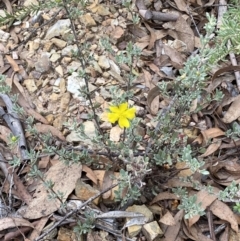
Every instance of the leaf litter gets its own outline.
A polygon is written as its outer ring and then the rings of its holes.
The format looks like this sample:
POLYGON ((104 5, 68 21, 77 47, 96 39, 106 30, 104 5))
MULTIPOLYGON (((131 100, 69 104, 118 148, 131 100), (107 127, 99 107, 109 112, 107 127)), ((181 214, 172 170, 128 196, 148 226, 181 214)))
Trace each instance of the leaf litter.
MULTIPOLYGON (((189 55, 199 46, 199 38, 191 21, 192 17, 200 22, 198 29, 202 30, 201 22, 206 21, 205 14, 205 6, 214 10, 214 1, 209 1, 206 5, 201 1, 193 1, 189 3, 184 0, 167 3, 137 0, 134 10, 141 18, 143 24, 130 24, 133 16, 122 4, 114 7, 110 4, 95 0, 88 7, 89 13, 84 15, 86 29, 80 27, 83 33, 79 43, 91 42, 91 55, 95 56, 95 61, 87 71, 91 77, 90 83, 95 90, 96 94, 94 98, 102 99, 102 111, 107 104, 109 83, 121 86, 127 84, 122 77, 123 71, 130 72, 129 66, 123 65, 118 65, 114 57, 102 52, 98 47, 98 38, 109 34, 116 53, 125 47, 130 40, 142 50, 141 60, 135 66, 142 79, 141 85, 148 90, 144 100, 144 93, 135 96, 141 100, 135 103, 138 107, 144 107, 146 112, 143 117, 150 126, 154 126, 152 120, 159 110, 169 105, 170 101, 160 94, 157 83, 174 79, 176 71, 182 68, 189 55), (163 67, 170 67, 174 70, 169 77, 163 67), (100 63, 104 56, 110 64, 100 63)), ((58 14, 59 20, 55 20, 48 25, 40 28, 42 33, 47 34, 45 38, 39 31, 26 42, 24 36, 31 36, 30 30, 27 26, 33 17, 29 16, 20 21, 20 25, 13 25, 11 31, 5 26, 2 30, 6 32, 1 36, 1 53, 8 53, 8 50, 15 49, 11 55, 1 54, 0 63, 0 73, 6 75, 6 84, 12 85, 12 94, 18 94, 18 104, 25 110, 27 114, 35 119, 35 126, 40 133, 50 132, 55 140, 54 145, 60 141, 65 142, 68 134, 63 122, 75 119, 80 123, 88 121, 89 107, 78 99, 69 95, 67 77, 70 76, 68 67, 73 61, 71 53, 72 43, 67 40, 65 31, 69 29, 69 22, 59 21, 64 19, 62 14, 58 14), (50 29, 56 23, 65 25, 50 36, 50 29), (41 66, 41 56, 45 56, 45 63, 41 66), (63 82, 58 80, 64 75, 63 82)), ((230 72, 239 70, 239 66, 229 66, 227 62, 228 67, 224 66, 212 73, 212 78, 206 91, 212 93, 218 88, 225 90, 225 99, 219 105, 206 106, 202 113, 197 116, 194 123, 199 130, 196 135, 191 135, 193 139, 192 144, 197 143, 205 149, 199 154, 199 158, 204 158, 209 169, 211 179, 205 180, 206 184, 228 186, 233 180, 240 184, 240 169, 237 158, 233 158, 240 143, 238 140, 233 141, 225 135, 229 128, 228 124, 238 120, 240 116, 239 109, 239 94, 231 83, 235 79, 230 72)), ((226 223, 225 233, 234 231, 238 233, 239 220, 230 208, 231 204, 216 200, 216 195, 211 195, 203 190, 197 191, 191 183, 180 182, 173 174, 175 170, 177 176, 187 177, 192 174, 183 164, 174 168, 157 170, 159 180, 149 180, 148 186, 160 184, 161 190, 156 193, 155 197, 146 193, 140 203, 144 200, 151 211, 151 206, 156 205, 162 210, 155 217, 165 235, 160 240, 213 240, 204 235, 210 231, 206 227, 208 222, 198 215, 186 221, 182 210, 178 211, 175 207, 179 201, 179 197, 168 191, 173 187, 181 186, 196 191, 197 201, 205 211, 211 211, 214 216, 213 222, 216 227, 220 223, 226 223)), ((0 221, 1 231, 0 236, 6 238, 9 228, 26 226, 33 228, 32 220, 38 219, 39 233, 35 230, 26 232, 31 240, 37 239, 48 220, 45 216, 56 214, 61 205, 58 201, 53 202, 47 199, 48 193, 40 180, 37 185, 31 180, 25 179, 23 170, 15 170, 9 169, 8 173, 13 175, 14 187, 11 194, 12 183, 7 178, 4 191, 27 205, 16 204, 17 213, 22 217, 3 217, 0 221), (32 184, 35 188, 35 192, 28 193, 32 184)), ((58 161, 58 156, 42 157, 40 167, 44 171, 46 180, 51 179, 55 182, 54 190, 59 190, 63 192, 65 200, 69 200, 71 195, 80 200, 73 192, 78 179, 91 184, 95 190, 101 191, 115 183, 113 176, 119 176, 119 172, 104 170, 110 161, 102 156, 98 157, 94 154, 95 166, 77 165, 67 166, 58 161), (82 171, 87 174, 81 176, 82 171)), ((117 210, 114 200, 116 187, 102 195, 104 201, 98 208, 104 212, 97 217, 120 219, 124 217, 134 216, 134 213, 117 210), (116 211, 108 211, 107 205, 112 205, 116 211)), ((118 126, 104 125, 110 134, 110 139, 115 142, 119 142, 123 131, 118 126)), ((6 123, 1 123, 1 145, 6 146, 11 130, 6 128, 6 123)), ((9 160, 9 155, 20 154, 19 148, 8 151, 1 147, 2 156, 1 160, 9 160)), ((41 145, 24 130, 24 134, 27 140, 35 150, 41 150, 41 145)), ((1 3, 8 12, 12 12, 13 1, 6 0, 1 3)), ((104 236, 103 229, 99 228, 101 232, 93 231, 94 241, 104 236)), ((42 17, 44 22, 54 17, 54 11, 50 11, 42 17)), ((3 164, 0 168, 5 171, 10 167, 3 164)), ((58 239, 63 233, 60 229, 58 239)), ((1 100, 0 106, 6 106, 1 100)), ((137 224, 125 224, 126 227, 137 224)), ((118 238, 112 229, 112 235, 118 238)), ((93 132, 87 124, 88 131, 93 132)), ((97 209, 93 208, 94 212, 98 213, 97 209)), ((23 234, 16 234, 19 238, 23 234)), ((79 71, 79 66, 74 70, 79 71)), ((108 238, 104 240, 113 240, 108 238)))

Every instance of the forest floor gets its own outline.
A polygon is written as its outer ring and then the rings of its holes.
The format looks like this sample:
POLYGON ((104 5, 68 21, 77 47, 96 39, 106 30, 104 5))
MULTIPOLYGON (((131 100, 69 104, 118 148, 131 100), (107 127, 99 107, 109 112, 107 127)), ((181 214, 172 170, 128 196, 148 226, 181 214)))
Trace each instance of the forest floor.
MULTIPOLYGON (((1 115, 0 124, 1 189, 0 204, 0 240, 59 240, 63 241, 86 240, 90 241, 111 240, 143 240, 180 241, 187 240, 212 241, 240 240, 238 229, 240 218, 233 210, 234 202, 217 200, 217 195, 212 195, 205 189, 194 186, 194 180, 206 187, 211 185, 214 193, 232 185, 232 181, 240 182, 240 170, 238 148, 240 141, 229 139, 226 134, 230 127, 230 121, 223 118, 223 108, 225 115, 239 117, 238 108, 240 100, 230 58, 211 71, 206 79, 206 89, 213 93, 218 87, 228 97, 223 104, 210 102, 202 112, 195 112, 179 130, 179 138, 186 137, 188 144, 205 147, 195 155, 205 162, 204 168, 208 170, 208 176, 192 172, 185 162, 166 163, 152 167, 142 180, 141 195, 136 201, 131 200, 122 206, 116 200, 115 191, 118 187, 110 188, 117 183, 121 168, 127 170, 126 162, 99 152, 107 151, 103 148, 91 148, 91 161, 80 164, 67 165, 61 159, 62 150, 69 150, 77 156, 90 146, 94 147, 93 141, 99 128, 107 134, 112 142, 119 143, 125 139, 125 130, 109 122, 106 113, 112 99, 111 86, 118 87, 116 95, 121 96, 129 88, 125 76, 135 75, 131 89, 135 95, 128 99, 128 103, 136 109, 136 116, 142 120, 137 132, 144 139, 136 149, 143 154, 150 139, 148 131, 156 128, 156 117, 160 110, 168 107, 170 101, 167 97, 156 94, 156 85, 162 81, 174 81, 190 56, 197 54, 201 46, 200 35, 205 35, 206 13, 214 15, 218 20, 218 26, 221 20, 219 1, 191 0, 160 1, 146 0, 135 0, 127 7, 127 1, 115 0, 110 1, 90 0, 82 14, 71 22, 64 8, 49 8, 36 13, 26 13, 22 19, 15 18, 11 23, 3 24, 0 31, 0 74, 5 77, 5 85, 11 86, 11 96, 18 94, 17 102, 19 110, 24 110, 24 115, 18 115, 19 124, 23 127, 18 134, 14 133, 14 124, 4 117, 13 114, 11 106, 12 100, 5 98, 2 91, 0 98, 1 115), (190 195, 195 195, 194 203, 199 203, 205 212, 202 216, 196 215, 188 219, 184 218, 184 211, 178 207, 184 201, 171 190, 178 187, 185 187, 190 195), (82 49, 82 56, 87 61, 85 70, 88 77, 88 86, 100 126, 90 117, 92 110, 88 99, 78 91, 85 85, 84 79, 78 76, 79 71, 83 70, 81 60, 75 54, 79 45, 82 49), (139 57, 133 60, 132 66, 118 61, 116 56, 121 52, 126 53, 130 42, 141 50, 139 57), (85 133, 91 140, 84 140, 77 132, 75 128, 83 124, 85 133), (112 51, 106 51, 101 44, 101 40, 106 38, 110 40, 109 44, 112 51), (32 124, 37 134, 27 128, 27 117, 34 117, 32 124), (27 153, 32 152, 39 153, 35 161, 33 153, 30 159, 27 153), (42 134, 52 134, 51 140, 43 138, 42 134), (70 23, 75 25, 76 37, 70 23), (15 156, 20 157, 21 161, 17 163, 15 156), (48 146, 50 152, 54 150, 55 154, 46 152, 48 146), (40 178, 31 178, 38 174, 40 178), (34 173, 33 166, 37 167, 34 173)), ((5 16, 6 12, 12 13, 22 6, 42 3, 35 0, 5 0, 0 3, 0 16, 5 16)), ((72 1, 73 9, 78 9, 77 1, 72 1)))

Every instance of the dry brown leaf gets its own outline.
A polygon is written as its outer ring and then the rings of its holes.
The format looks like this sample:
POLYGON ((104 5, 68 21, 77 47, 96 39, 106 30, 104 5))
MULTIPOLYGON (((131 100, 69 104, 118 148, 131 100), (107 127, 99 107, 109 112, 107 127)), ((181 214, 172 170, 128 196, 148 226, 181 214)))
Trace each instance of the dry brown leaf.
MULTIPOLYGON (((101 190, 103 190, 104 189, 103 184, 103 182, 105 174, 106 171, 104 170, 94 170, 94 174, 95 174, 98 180, 98 182, 100 186, 101 190)), ((110 196, 109 200, 113 200, 115 199, 115 195, 114 192, 118 190, 118 186, 117 186, 113 188, 111 192, 111 198, 110 196)), ((119 173, 115 172, 114 173, 115 179, 114 179, 112 184, 116 184, 118 182, 117 178, 119 177, 119 173)))
POLYGON ((6 6, 8 13, 12 14, 13 13, 12 6, 12 5, 9 0, 3 0, 3 1, 6 6))
POLYGON ((47 168, 48 165, 50 160, 50 156, 48 154, 47 156, 41 157, 40 162, 39 160, 38 167, 39 169, 43 169, 47 168))
POLYGON ((235 147, 239 147, 240 145, 240 141, 232 141, 229 143, 222 143, 220 149, 229 149, 235 147))
POLYGON ((13 68, 14 72, 18 72, 20 69, 18 65, 15 60, 12 59, 14 58, 10 57, 12 56, 6 55, 6 57, 12 68, 13 68))
POLYGON ((174 218, 170 212, 168 210, 164 216, 160 218, 159 222, 163 223, 164 224, 170 226, 176 225, 175 219, 174 218))
MULTIPOLYGON (((54 184, 53 190, 56 192, 61 191, 64 196, 62 201, 65 202, 70 193, 74 190, 77 180, 81 177, 82 169, 81 164, 74 164, 67 166, 63 162, 59 162, 50 168, 45 175, 44 180, 49 181, 51 180, 54 184)), ((27 207, 25 207, 21 212, 22 216, 29 219, 35 219, 43 217, 48 215, 52 213, 58 209, 62 205, 58 199, 50 200, 48 197, 48 192, 46 188, 42 182, 37 188, 35 192, 34 197, 27 207)))
MULTIPOLYGON (((207 192, 208 191, 202 190, 200 191, 196 194, 197 198, 196 203, 201 203, 201 208, 204 210, 214 201, 218 198, 217 197, 216 195, 212 195, 207 192)), ((200 217, 200 215, 195 215, 194 217, 189 219, 188 221, 189 227, 190 227, 198 221, 200 217)))
POLYGON ((8 139, 11 133, 12 133, 10 129, 2 125, 0 125, 0 139, 4 141, 6 143, 10 142, 9 141, 9 139, 8 139))
POLYGON ((239 116, 240 118, 240 107, 239 109, 240 101, 240 94, 232 103, 228 110, 227 111, 222 119, 223 122, 226 123, 230 123, 237 119, 239 116))
POLYGON ((164 235, 164 238, 161 239, 161 241, 175 241, 177 236, 178 236, 179 231, 181 226, 181 222, 184 215, 184 211, 182 210, 181 210, 175 215, 174 220, 176 224, 172 226, 169 226, 166 231, 164 235))
POLYGON ((57 137, 61 140, 64 141, 66 140, 62 133, 57 129, 54 127, 53 126, 39 123, 38 123, 35 125, 34 126, 37 130, 40 133, 44 133, 46 134, 50 132, 52 135, 57 137))
POLYGON ((148 48, 150 51, 154 46, 155 42, 157 38, 155 31, 145 22, 144 23, 145 25, 148 30, 149 30, 150 34, 150 39, 149 43, 148 48))
POLYGON ((205 153, 199 156, 201 157, 206 157, 212 154, 217 150, 218 150, 221 145, 222 141, 220 140, 213 140, 213 143, 209 145, 205 152, 203 152, 205 153))
POLYGON ((124 33, 124 29, 119 26, 117 26, 111 34, 111 36, 113 39, 117 39, 121 38, 124 33))
POLYGON ((193 173, 186 163, 185 161, 181 162, 177 162, 175 166, 177 170, 181 170, 178 174, 177 176, 180 177, 188 177, 192 175, 193 175, 193 173))
POLYGON ((167 182, 167 186, 170 188, 177 187, 191 187, 189 188, 193 187, 193 184, 188 182, 185 182, 178 179, 180 178, 172 178, 167 182))
MULTIPOLYGON (((114 172, 109 170, 110 171, 106 171, 104 177, 103 182, 102 186, 103 184, 104 189, 108 188, 113 184, 113 180, 114 172)), ((107 192, 106 192, 102 195, 103 199, 106 199, 110 198, 112 191, 110 190, 107 192)))
POLYGON ((175 4, 176 4, 178 9, 181 11, 183 11, 189 14, 189 12, 185 1, 183 0, 174 0, 175 4))
POLYGON ((184 59, 180 53, 174 49, 167 45, 163 45, 165 55, 169 56, 170 60, 171 58, 172 64, 173 66, 178 69, 182 69, 183 67, 184 59))
POLYGON ((92 169, 85 165, 82 166, 82 171, 85 172, 86 172, 86 176, 97 185, 98 183, 97 178, 92 169))
POLYGON ((201 133, 203 136, 205 142, 206 142, 211 139, 216 137, 223 136, 225 135, 225 131, 224 133, 221 129, 217 128, 212 128, 205 130, 201 131, 201 133))
POLYGON ((147 98, 147 103, 150 111, 152 115, 157 115, 159 108, 159 97, 160 91, 159 87, 156 86, 152 88, 149 92, 147 98))
POLYGON ((12 217, 8 217, 0 219, 0 231, 10 228, 13 228, 21 226, 26 226, 34 228, 32 224, 28 221, 22 218, 12 217))
POLYGON ((219 200, 215 200, 210 207, 210 209, 214 215, 215 215, 221 219, 224 220, 228 221, 230 224, 232 229, 236 232, 238 232, 238 224, 233 212, 228 206, 228 205, 219 200))
POLYGON ((150 205, 151 205, 159 201, 164 200, 175 199, 179 200, 179 197, 176 195, 172 193, 166 192, 162 192, 160 193, 151 201, 150 205))
POLYGON ((40 220, 34 228, 34 229, 29 237, 29 241, 30 239, 31 241, 38 237, 41 233, 49 218, 50 217, 44 217, 40 219, 40 220))
POLYGON ((201 230, 200 229, 197 225, 195 225, 191 227, 190 226, 189 230, 192 235, 193 235, 194 239, 194 240, 205 241, 213 241, 213 240, 202 234, 201 230))

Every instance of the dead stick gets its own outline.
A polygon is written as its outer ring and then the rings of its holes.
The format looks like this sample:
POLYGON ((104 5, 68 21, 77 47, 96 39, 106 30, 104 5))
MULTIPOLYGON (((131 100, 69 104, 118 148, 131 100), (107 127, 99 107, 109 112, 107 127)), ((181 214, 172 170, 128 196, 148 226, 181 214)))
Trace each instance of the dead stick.
POLYGON ((4 102, 6 106, 7 110, 7 112, 6 114, 2 107, 0 110, 0 116, 5 120, 12 132, 14 136, 18 136, 19 138, 19 139, 18 143, 22 158, 25 159, 26 159, 27 155, 27 147, 25 137, 22 126, 17 113, 13 110, 13 104, 11 100, 8 95, 0 93, 0 97, 4 102))
POLYGON ((167 21, 175 21, 177 20, 179 16, 177 14, 169 13, 163 13, 155 11, 151 11, 147 9, 145 5, 143 0, 138 0, 137 2, 136 0, 136 5, 139 10, 139 14, 146 20, 150 20, 167 21))

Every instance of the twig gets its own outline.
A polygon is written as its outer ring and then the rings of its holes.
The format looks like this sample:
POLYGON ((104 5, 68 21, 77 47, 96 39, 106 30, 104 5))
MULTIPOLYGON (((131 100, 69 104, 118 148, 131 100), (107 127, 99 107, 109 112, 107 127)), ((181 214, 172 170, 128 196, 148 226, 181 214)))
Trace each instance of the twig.
POLYGON ((191 19, 195 27, 195 29, 199 37, 201 36, 197 26, 191 12, 191 8, 190 10, 189 6, 187 6, 188 12, 191 19))
MULTIPOLYGON (((93 112, 93 116, 96 124, 103 143, 108 153, 108 158, 113 162, 112 156, 111 155, 111 151, 107 145, 105 143, 104 138, 104 134, 100 126, 100 125, 96 112, 94 105, 92 101, 90 92, 89 87, 88 76, 84 76, 83 80, 84 79, 87 91, 86 96, 87 94, 87 99, 89 100, 90 106, 93 112)), ((79 58, 80 63, 83 70, 86 69, 86 65, 84 57, 82 54, 80 46, 78 40, 76 32, 74 23, 70 13, 67 7, 67 5, 66 0, 62 0, 63 2, 63 6, 66 12, 71 24, 71 29, 72 29, 75 41, 75 43, 77 46, 79 58)))
POLYGON ((180 16, 172 13, 162 13, 160 12, 147 10, 146 6, 145 5, 143 0, 138 0, 137 2, 136 0, 136 5, 139 10, 139 14, 146 20, 150 20, 167 21, 176 21, 178 18, 180 16))
POLYGON ((215 235, 213 223, 213 219, 212 212, 209 210, 207 210, 207 216, 208 222, 210 233, 210 238, 214 241, 216 241, 216 237, 215 235))
POLYGON ((92 197, 86 201, 81 205, 77 208, 71 211, 67 214, 60 220, 57 222, 49 229, 44 233, 34 240, 35 241, 40 241, 42 239, 49 233, 54 229, 58 227, 63 221, 70 217, 74 214, 76 213, 88 204, 92 202, 95 199, 104 193, 110 190, 119 184, 117 183, 108 188, 104 190, 92 197))
POLYGON ((26 159, 27 155, 26 150, 27 152, 27 147, 25 137, 21 123, 17 114, 13 109, 13 105, 11 99, 5 94, 1 94, 0 92, 0 97, 4 102, 6 106, 8 113, 4 113, 6 112, 0 106, 0 116, 4 119, 11 130, 14 136, 20 137, 19 138, 18 145, 19 147, 22 158, 22 159, 26 159))
MULTIPOLYGON (((82 54, 80 46, 78 40, 74 24, 70 13, 67 7, 67 5, 66 0, 62 0, 64 4, 63 5, 64 8, 70 21, 71 25, 71 29, 72 29, 75 40, 75 43, 77 46, 79 58, 78 58, 81 64, 82 69, 84 70, 86 67, 86 65, 84 57, 82 54)), ((87 76, 84 76, 83 80, 84 79, 87 91, 87 97, 90 103, 91 108, 93 111, 94 119, 96 123, 99 132, 103 137, 103 133, 100 127, 100 126, 94 106, 90 95, 89 84, 87 76)))

